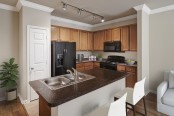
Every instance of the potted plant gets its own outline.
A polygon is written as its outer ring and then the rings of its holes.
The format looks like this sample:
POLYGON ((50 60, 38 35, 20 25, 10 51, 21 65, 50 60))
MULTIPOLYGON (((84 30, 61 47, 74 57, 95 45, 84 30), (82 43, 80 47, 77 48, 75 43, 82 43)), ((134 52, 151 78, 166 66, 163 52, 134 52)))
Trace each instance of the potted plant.
POLYGON ((4 87, 6 88, 7 101, 9 101, 13 100, 17 98, 17 81, 19 74, 18 68, 18 64, 15 64, 15 58, 12 58, 8 61, 10 62, 3 62, 2 66, 1 64, 0 67, 1 67, 0 74, 0 79, 1 83, 0 86, 1 88, 4 87))
POLYGON ((97 57, 98 60, 101 61, 102 61, 102 54, 98 54, 97 57))

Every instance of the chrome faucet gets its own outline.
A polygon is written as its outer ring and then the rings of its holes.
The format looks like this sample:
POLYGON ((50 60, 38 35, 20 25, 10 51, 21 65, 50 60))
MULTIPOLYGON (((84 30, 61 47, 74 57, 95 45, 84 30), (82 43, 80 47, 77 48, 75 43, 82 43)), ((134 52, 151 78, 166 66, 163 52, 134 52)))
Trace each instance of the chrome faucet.
POLYGON ((73 72, 71 70, 67 70, 67 73, 70 73, 74 79, 75 82, 77 81, 77 70, 73 68, 72 68, 73 72), (75 72, 73 73, 73 72, 75 72))

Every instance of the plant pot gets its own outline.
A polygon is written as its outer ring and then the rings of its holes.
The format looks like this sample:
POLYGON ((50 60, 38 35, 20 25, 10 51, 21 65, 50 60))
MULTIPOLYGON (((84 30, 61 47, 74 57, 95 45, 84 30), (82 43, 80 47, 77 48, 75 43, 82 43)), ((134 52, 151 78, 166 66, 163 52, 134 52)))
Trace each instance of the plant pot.
POLYGON ((8 90, 6 94, 7 94, 7 101, 11 101, 17 99, 17 89, 10 89, 12 90, 8 90))
POLYGON ((102 58, 98 58, 99 61, 102 61, 104 59, 102 58))

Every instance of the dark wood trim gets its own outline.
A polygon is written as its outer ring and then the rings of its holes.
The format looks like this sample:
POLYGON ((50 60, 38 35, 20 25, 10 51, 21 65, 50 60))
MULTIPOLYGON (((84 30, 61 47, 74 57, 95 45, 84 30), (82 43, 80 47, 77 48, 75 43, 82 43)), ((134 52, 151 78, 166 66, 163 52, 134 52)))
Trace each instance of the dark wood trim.
POLYGON ((51 107, 49 107, 47 103, 45 101, 40 95, 39 97, 39 116, 51 116, 51 107))

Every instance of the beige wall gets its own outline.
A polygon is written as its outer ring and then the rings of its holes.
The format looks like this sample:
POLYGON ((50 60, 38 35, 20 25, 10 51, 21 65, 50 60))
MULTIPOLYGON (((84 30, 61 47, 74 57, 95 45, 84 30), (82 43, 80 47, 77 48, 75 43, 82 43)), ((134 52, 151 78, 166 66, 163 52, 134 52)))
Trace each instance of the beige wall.
POLYGON ((21 22, 20 23, 20 42, 19 40, 20 48, 20 65, 22 68, 20 70, 20 84, 19 88, 20 96, 24 99, 22 100, 27 100, 27 83, 28 85, 27 78, 27 25, 37 26, 41 27, 45 27, 50 29, 51 22, 50 19, 50 13, 45 12, 38 10, 26 7, 22 7, 22 10, 21 8, 19 18, 21 22))
MULTIPOLYGON (((12 57, 14 57, 15 58, 17 63, 18 63, 18 54, 19 56, 18 49, 18 40, 19 42, 18 37, 19 39, 18 34, 18 13, 16 12, 9 11, 0 9, 0 64, 2 64, 2 62, 7 61, 12 57)), ((0 87, 0 100, 4 99, 5 97, 5 93, 4 89, 1 89, 0 87)))
POLYGON ((150 89, 154 91, 156 91, 157 87, 163 79, 163 72, 166 70, 174 69, 174 52, 173 54, 174 48, 174 10, 170 11, 169 11, 156 14, 150 15, 150 89))
POLYGON ((141 80, 146 77, 145 86, 145 93, 147 94, 149 91, 149 13, 148 15, 144 9, 142 10, 137 11, 137 46, 138 44, 137 48, 138 48, 137 52, 138 70, 138 80, 141 80))

